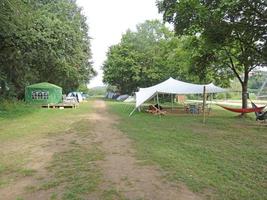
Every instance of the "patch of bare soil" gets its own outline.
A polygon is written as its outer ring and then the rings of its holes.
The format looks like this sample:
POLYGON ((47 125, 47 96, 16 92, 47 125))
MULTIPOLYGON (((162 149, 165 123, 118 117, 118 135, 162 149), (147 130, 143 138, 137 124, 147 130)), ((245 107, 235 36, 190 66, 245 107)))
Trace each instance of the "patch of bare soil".
POLYGON ((105 154, 105 159, 98 164, 102 169, 104 182, 101 187, 105 190, 111 187, 122 193, 125 198, 128 199, 171 200, 191 200, 200 199, 200 197, 188 190, 186 186, 181 184, 179 186, 168 183, 162 176, 159 170, 153 166, 145 166, 138 164, 138 160, 134 157, 135 151, 133 148, 131 140, 116 128, 115 125, 117 121, 116 117, 107 112, 105 101, 95 100, 94 106, 96 111, 91 116, 91 122, 96 125, 94 127, 94 132, 96 136, 95 140, 100 143, 105 154))
MULTIPOLYGON (((24 165, 23 168, 31 170, 34 174, 27 176, 18 178, 11 183, 7 186, 0 189, 0 199, 9 200, 17 199, 19 197, 23 197, 23 199, 31 200, 38 199, 49 199, 52 191, 39 191, 33 194, 28 192, 27 190, 30 190, 33 185, 38 185, 39 181, 44 179, 48 179, 50 175, 46 168, 51 161, 54 153, 60 152, 66 150, 69 143, 77 137, 73 132, 67 131, 66 133, 54 136, 47 137, 25 143, 25 141, 21 142, 16 142, 12 145, 10 142, 13 153, 18 151, 23 154, 27 154, 27 164, 24 165)), ((9 148, 5 151, 11 153, 9 148)), ((6 149, 0 148, 4 150, 6 149)))

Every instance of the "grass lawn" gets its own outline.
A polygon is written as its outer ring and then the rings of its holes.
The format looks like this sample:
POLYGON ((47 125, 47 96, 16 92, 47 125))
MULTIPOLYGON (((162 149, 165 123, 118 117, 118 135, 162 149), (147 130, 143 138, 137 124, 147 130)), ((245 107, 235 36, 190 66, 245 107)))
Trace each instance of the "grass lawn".
POLYGON ((109 102, 109 109, 113 112, 120 116, 119 128, 126 134, 135 141, 138 157, 148 163, 155 163, 159 165, 166 176, 170 180, 185 183, 191 190, 205 195, 207 199, 251 199, 259 200, 267 199, 267 126, 260 125, 255 122, 254 116, 251 118, 242 119, 235 117, 235 114, 216 108, 213 109, 212 116, 208 117, 206 124, 202 124, 202 120, 201 116, 193 116, 189 115, 157 117, 146 113, 135 113, 132 117, 128 117, 130 111, 124 104, 115 102, 109 102))
POLYGON ((53 175, 53 178, 45 179, 41 181, 38 185, 27 186, 26 190, 33 192, 47 191, 47 190, 59 188, 61 187, 61 197, 59 197, 57 193, 53 192, 49 199, 61 199, 67 200, 82 199, 86 199, 85 196, 98 189, 98 186, 101 180, 101 173, 99 169, 94 162, 103 159, 103 154, 96 144, 81 143, 80 137, 83 140, 91 136, 90 128, 88 120, 82 120, 75 123, 72 127, 72 132, 76 132, 79 137, 80 142, 76 139, 69 142, 67 149, 61 152, 58 152, 53 155, 53 160, 47 167, 48 172, 53 175))
POLYGON ((90 104, 88 103, 81 104, 80 109, 66 109, 62 110, 56 109, 47 109, 41 108, 35 105, 31 105, 23 103, 10 103, 4 105, 0 104, 0 144, 13 140, 23 139, 27 136, 34 137, 44 136, 44 134, 51 134, 61 132, 71 127, 71 123, 76 121, 81 118, 78 116, 88 113, 90 110, 90 104))
MULTIPOLYGON (((28 180, 31 179, 35 184, 29 185, 22 190, 27 193, 38 193, 42 191, 48 191, 51 195, 50 199, 80 199, 85 195, 97 189, 101 176, 99 169, 95 166, 94 161, 101 160, 103 156, 102 152, 98 149, 97 145, 81 144, 82 139, 90 137, 90 126, 89 122, 86 118, 92 109, 90 103, 82 103, 78 109, 66 109, 62 110, 56 109, 44 109, 18 102, 14 103, 8 103, 6 102, 1 104, 0 127, 0 190, 11 185, 16 184, 24 179, 28 180), (30 162, 39 165, 33 156, 34 153, 42 152, 47 145, 54 145, 54 152, 52 158, 47 165, 47 176, 40 175, 38 171, 31 168, 30 162), (68 142, 65 138, 68 133, 72 133, 76 138, 68 142), (39 147, 38 142, 50 139, 49 143, 39 147), (56 144, 61 141, 64 146, 56 144), (59 194, 57 188, 61 188, 59 194), (65 149, 59 150, 64 147, 65 149)), ((18 195, 17 199, 25 199, 18 195)), ((45 151, 49 151, 48 147, 45 151)))

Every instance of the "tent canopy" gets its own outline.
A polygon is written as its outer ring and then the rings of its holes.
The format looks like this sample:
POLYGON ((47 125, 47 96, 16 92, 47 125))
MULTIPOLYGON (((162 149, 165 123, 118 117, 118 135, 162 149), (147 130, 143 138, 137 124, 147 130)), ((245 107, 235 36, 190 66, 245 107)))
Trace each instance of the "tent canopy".
POLYGON ((27 86, 27 88, 38 88, 42 89, 47 88, 53 88, 62 89, 62 88, 54 84, 46 82, 40 82, 42 83, 38 83, 27 86))
POLYGON ((217 86, 216 86, 212 83, 205 85, 194 84, 181 81, 173 79, 174 78, 169 78, 169 79, 158 84, 150 87, 144 88, 140 88, 139 92, 136 92, 136 108, 140 107, 145 101, 149 100, 158 94, 202 94, 204 86, 206 86, 206 93, 221 93, 226 91, 226 90, 217 86))
POLYGON ((52 103, 58 103, 62 102, 62 88, 56 85, 46 82, 41 82, 43 83, 38 83, 31 85, 27 86, 25 89, 25 101, 29 103, 47 104, 52 103))

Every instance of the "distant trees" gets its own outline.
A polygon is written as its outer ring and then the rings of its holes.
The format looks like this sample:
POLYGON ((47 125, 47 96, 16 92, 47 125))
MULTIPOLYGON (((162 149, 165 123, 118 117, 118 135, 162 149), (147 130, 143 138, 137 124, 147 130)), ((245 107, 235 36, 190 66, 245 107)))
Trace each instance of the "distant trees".
POLYGON ((266 66, 267 64, 267 4, 265 0, 240 0, 238 1, 224 0, 219 1, 215 0, 204 1, 206 0, 159 0, 158 5, 159 11, 163 13, 163 17, 165 21, 174 24, 175 32, 178 36, 185 35, 190 35, 197 36, 202 43, 200 47, 201 50, 199 56, 195 58, 197 70, 205 71, 209 70, 230 73, 228 77, 232 74, 237 77, 242 87, 242 107, 247 108, 247 89, 249 77, 248 73, 257 67, 266 66))
POLYGON ((255 72, 251 78, 250 76, 250 80, 248 86, 249 89, 253 89, 258 91, 261 87, 266 79, 267 77, 267 72, 255 72))
POLYGON ((130 93, 137 90, 138 87, 147 87, 169 78, 170 77, 177 78, 184 81, 203 83, 213 82, 227 85, 229 78, 225 71, 203 70, 199 70, 195 67, 199 63, 199 58, 201 54, 203 42, 199 40, 196 36, 191 36, 175 37, 173 32, 168 29, 164 24, 157 20, 153 20, 151 21, 147 21, 141 24, 137 25, 136 31, 129 30, 123 35, 120 43, 116 45, 111 46, 107 54, 107 58, 103 65, 104 77, 104 82, 115 86, 123 93, 130 93))
POLYGON ((0 8, 0 15, 4 17, 0 19, 0 96, 6 96, 11 95, 19 98, 23 98, 24 87, 29 84, 42 81, 48 81, 59 85, 63 88, 65 92, 78 88, 79 85, 86 84, 95 73, 92 67, 91 60, 90 39, 88 36, 88 28, 85 22, 85 18, 73 0, 60 0, 56 1, 52 0, 29 0, 25 1, 15 0, 2 0, 0 8))

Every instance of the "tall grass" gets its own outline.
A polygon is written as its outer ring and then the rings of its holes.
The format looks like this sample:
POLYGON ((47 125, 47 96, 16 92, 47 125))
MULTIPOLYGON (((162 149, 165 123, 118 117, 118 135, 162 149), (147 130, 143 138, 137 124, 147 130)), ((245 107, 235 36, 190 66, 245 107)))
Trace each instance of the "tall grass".
POLYGON ((38 109, 38 105, 36 105, 28 104, 23 101, 17 101, 13 100, 7 101, 9 100, 3 100, 5 101, 0 101, 0 119, 4 119, 15 118, 29 114, 34 112, 38 109))

